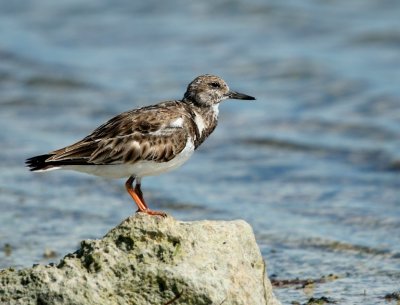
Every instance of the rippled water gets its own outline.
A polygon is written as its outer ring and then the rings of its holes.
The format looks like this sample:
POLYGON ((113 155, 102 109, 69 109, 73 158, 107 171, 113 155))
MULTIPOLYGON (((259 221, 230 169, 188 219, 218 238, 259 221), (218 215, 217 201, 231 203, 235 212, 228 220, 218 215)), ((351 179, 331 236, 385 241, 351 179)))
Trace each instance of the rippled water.
POLYGON ((315 0, 269 1, 225 1, 188 3, 183 1, 145 2, 124 1, 113 4, 107 1, 19 1, 0 3, 0 194, 0 267, 26 267, 38 262, 57 261, 63 254, 76 250, 80 239, 100 237, 135 210, 123 187, 123 180, 105 180, 71 172, 29 173, 24 166, 25 158, 67 145, 81 138, 111 116, 123 111, 162 100, 180 98, 189 82, 197 75, 207 73, 222 75, 233 89, 258 97, 256 102, 228 101, 220 107, 220 125, 212 136, 182 169, 169 174, 144 179, 143 186, 148 201, 154 209, 163 209, 178 219, 245 219, 253 226, 271 275, 275 280, 316 279, 332 274, 339 279, 316 283, 304 289, 299 285, 289 285, 274 289, 284 305, 296 301, 304 303, 311 297, 325 296, 341 304, 370 304, 385 303, 384 296, 400 289, 400 71, 400 2, 392 0, 319 1, 315 0))

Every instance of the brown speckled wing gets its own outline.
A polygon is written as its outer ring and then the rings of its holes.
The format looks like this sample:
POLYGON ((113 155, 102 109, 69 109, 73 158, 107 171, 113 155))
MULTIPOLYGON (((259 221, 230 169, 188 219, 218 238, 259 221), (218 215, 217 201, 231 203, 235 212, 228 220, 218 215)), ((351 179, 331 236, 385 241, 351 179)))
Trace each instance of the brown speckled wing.
POLYGON ((184 149, 188 138, 188 134, 186 126, 191 123, 184 106, 180 106, 179 102, 173 101, 126 112, 125 112, 113 118, 99 127, 82 140, 70 146, 51 152, 54 155, 46 161, 55 162, 61 164, 93 164, 97 165, 104 164, 109 164, 134 163, 140 160, 145 160, 159 162, 165 162, 170 160, 184 149), (177 125, 176 120, 180 118, 183 119, 177 125))

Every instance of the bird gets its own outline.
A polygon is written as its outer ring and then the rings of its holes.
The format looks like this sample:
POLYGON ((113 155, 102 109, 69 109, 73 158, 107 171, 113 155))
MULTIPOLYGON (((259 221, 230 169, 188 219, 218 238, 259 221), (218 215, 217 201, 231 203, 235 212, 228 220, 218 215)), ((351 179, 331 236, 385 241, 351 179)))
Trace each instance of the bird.
POLYGON ((197 148, 202 144, 215 129, 218 123, 219 105, 222 101, 229 99, 248 100, 256 100, 253 96, 230 90, 226 82, 221 78, 215 75, 205 74, 197 77, 189 84, 181 100, 172 100, 123 112, 107 121, 81 140, 69 146, 26 159, 26 165, 32 172, 43 172, 60 169, 71 170, 109 178, 127 178, 125 185, 127 191, 137 206, 137 211, 151 215, 167 216, 165 212, 150 209, 145 201, 141 188, 142 177, 158 175, 176 169, 186 162, 197 148))

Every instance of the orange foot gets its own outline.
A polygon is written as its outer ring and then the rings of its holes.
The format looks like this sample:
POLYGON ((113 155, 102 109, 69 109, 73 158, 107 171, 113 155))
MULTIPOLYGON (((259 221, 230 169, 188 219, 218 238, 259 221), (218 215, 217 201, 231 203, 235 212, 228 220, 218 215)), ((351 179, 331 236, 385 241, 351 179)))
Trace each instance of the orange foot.
POLYGON ((136 213, 145 213, 149 215, 165 217, 167 217, 167 214, 165 212, 157 211, 149 209, 145 209, 143 210, 137 210, 136 213))

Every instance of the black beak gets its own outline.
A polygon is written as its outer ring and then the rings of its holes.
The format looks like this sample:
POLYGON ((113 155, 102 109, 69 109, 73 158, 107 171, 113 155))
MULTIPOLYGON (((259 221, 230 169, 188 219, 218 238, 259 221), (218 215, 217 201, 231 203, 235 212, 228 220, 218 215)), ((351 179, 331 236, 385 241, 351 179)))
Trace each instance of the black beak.
POLYGON ((247 100, 254 100, 257 99, 253 97, 248 95, 233 91, 229 91, 227 94, 228 98, 232 99, 247 100))

